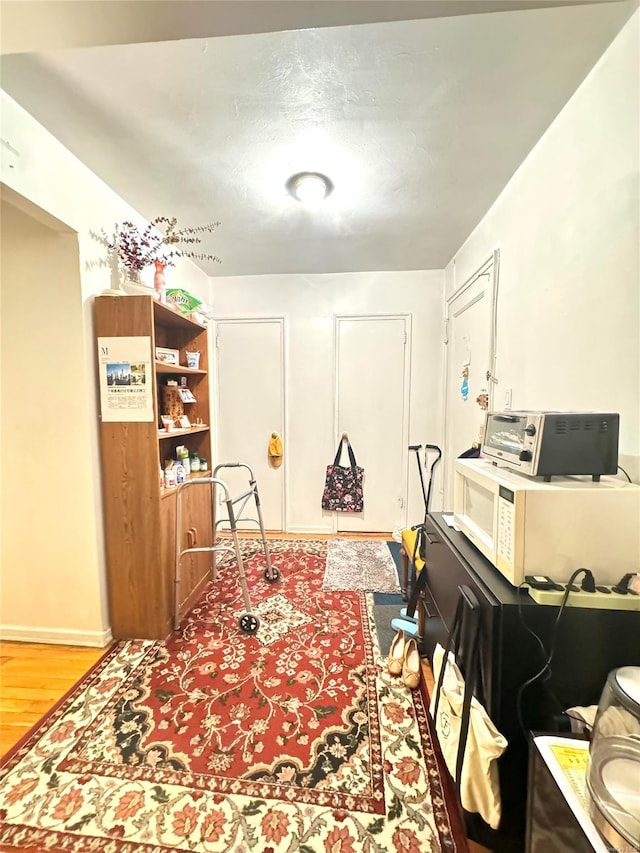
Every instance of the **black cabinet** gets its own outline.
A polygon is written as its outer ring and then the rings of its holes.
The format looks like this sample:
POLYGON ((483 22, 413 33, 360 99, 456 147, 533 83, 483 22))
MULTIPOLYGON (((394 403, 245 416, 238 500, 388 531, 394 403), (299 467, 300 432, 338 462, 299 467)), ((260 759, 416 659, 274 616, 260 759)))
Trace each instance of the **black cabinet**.
POLYGON ((528 795, 526 845, 526 853, 593 853, 594 847, 565 798, 541 753, 534 737, 532 737, 529 758, 528 795))
POLYGON ((455 611, 459 586, 465 584, 474 591, 481 607, 481 645, 482 689, 479 697, 494 722, 510 744, 499 760, 503 813, 500 829, 494 833, 479 824, 471 836, 500 853, 521 853, 524 849, 528 753, 527 732, 531 730, 558 732, 568 730, 568 721, 562 711, 570 706, 597 704, 608 673, 621 665, 640 665, 640 613, 566 606, 555 630, 559 607, 538 605, 525 591, 515 589, 463 535, 448 526, 440 513, 433 513, 427 518, 426 591, 426 614, 423 652, 430 658, 437 641, 444 645, 455 611), (526 682, 542 669, 555 633, 554 653, 549 670, 539 679, 527 687, 526 682), (539 636, 546 650, 545 654, 532 631, 539 636))

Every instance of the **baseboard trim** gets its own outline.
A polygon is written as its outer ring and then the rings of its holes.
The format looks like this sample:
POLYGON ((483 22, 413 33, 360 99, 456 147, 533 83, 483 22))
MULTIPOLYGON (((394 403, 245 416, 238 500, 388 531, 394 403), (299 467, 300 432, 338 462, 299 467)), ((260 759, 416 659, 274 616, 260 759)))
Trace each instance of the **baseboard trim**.
POLYGON ((0 625, 0 640, 23 642, 81 646, 104 648, 112 642, 113 638, 110 628, 100 631, 80 631, 69 629, 40 628, 31 626, 7 625, 0 625))
POLYGON ((288 525, 286 532, 294 534, 313 534, 330 535, 334 532, 332 527, 315 527, 292 525, 288 525))

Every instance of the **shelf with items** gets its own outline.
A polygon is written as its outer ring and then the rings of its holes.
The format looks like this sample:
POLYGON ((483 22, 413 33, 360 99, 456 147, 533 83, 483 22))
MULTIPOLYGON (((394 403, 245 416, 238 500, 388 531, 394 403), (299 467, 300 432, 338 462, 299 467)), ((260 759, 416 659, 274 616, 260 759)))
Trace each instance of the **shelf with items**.
POLYGON ((157 327, 163 327, 186 330, 193 336, 197 333, 193 330, 206 331, 206 327, 185 316, 175 309, 158 301, 154 300, 153 308, 154 314, 154 322, 157 327))
POLYGON ((177 375, 181 375, 203 376, 207 375, 207 371, 202 369, 197 369, 179 365, 174 365, 155 360, 155 370, 158 375, 170 374, 177 375))
POLYGON ((178 433, 187 435, 209 429, 209 419, 210 415, 208 383, 202 375, 190 377, 186 376, 180 378, 185 379, 185 385, 169 384, 172 380, 162 383, 163 374, 157 377, 158 387, 158 436, 161 441, 174 434, 178 433), (186 417, 186 422, 180 423, 186 417))
MULTIPOLYGON (((206 461, 207 470, 190 476, 206 476, 211 464, 211 421, 208 372, 208 329, 159 303, 150 296, 131 296, 97 296, 94 301, 94 328, 99 347, 101 341, 118 342, 124 347, 135 343, 137 352, 143 347, 146 357, 135 356, 135 361, 147 366, 136 396, 144 397, 148 405, 143 422, 136 422, 123 406, 122 418, 100 423, 103 504, 110 622, 114 638, 164 639, 171 633, 173 610, 173 580, 176 546, 174 489, 160 488, 159 471, 170 460, 175 461, 177 448, 183 444, 190 455, 206 461), (163 386, 177 380, 178 386, 189 389, 196 402, 185 404, 191 427, 162 433, 163 386), (169 364, 156 359, 157 348, 174 351, 178 364, 169 364), (187 353, 200 353, 199 368, 187 367, 187 353)), ((210 567, 200 553, 190 559, 185 590, 185 608, 194 602, 206 584, 210 567)), ((211 517, 199 503, 205 499, 199 494, 197 502, 189 498, 185 505, 191 536, 197 528, 198 542, 204 544, 213 536, 211 517)), ((125 393, 111 396, 134 398, 125 388, 125 393)))
POLYGON ((208 428, 203 430, 197 430, 180 432, 168 433, 166 439, 162 440, 159 445, 159 464, 164 470, 169 462, 176 462, 178 458, 177 451, 179 447, 186 447, 190 455, 195 454, 201 459, 211 462, 210 449, 210 437, 208 428))
MULTIPOLYGON (((161 490, 160 497, 163 499, 169 498, 176 494, 177 490, 177 486, 164 486, 161 490)), ((184 479, 187 481, 191 479, 206 477, 212 477, 212 472, 209 468, 205 471, 192 472, 184 479)))
POLYGON ((178 374, 207 376, 207 329, 199 324, 178 315, 170 309, 154 302, 155 307, 154 311, 155 323, 154 349, 156 370, 159 374, 178 374), (196 353, 197 364, 189 364, 189 357, 196 353), (165 308, 165 313, 157 314, 157 308, 165 308), (176 316, 180 322, 175 324, 176 316))
POLYGON ((210 430, 210 427, 206 425, 199 425, 197 426, 193 426, 189 429, 176 429, 169 431, 160 431, 158 437, 160 440, 178 437, 183 437, 186 435, 197 433, 210 430))

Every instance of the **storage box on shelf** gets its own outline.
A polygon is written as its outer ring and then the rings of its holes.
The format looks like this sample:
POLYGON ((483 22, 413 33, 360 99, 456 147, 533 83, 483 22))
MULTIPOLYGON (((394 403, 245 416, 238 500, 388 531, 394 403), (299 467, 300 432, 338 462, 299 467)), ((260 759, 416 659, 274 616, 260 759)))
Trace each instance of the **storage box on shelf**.
MULTIPOLYGON (((155 367, 152 375, 154 420, 145 422, 102 422, 100 426, 102 478, 110 621, 113 636, 118 639, 133 638, 165 639, 171 631, 173 604, 173 581, 176 550, 175 536, 176 488, 161 488, 159 472, 166 459, 176 459, 176 448, 180 445, 211 462, 211 445, 208 365, 208 333, 206 328, 147 296, 98 296, 94 302, 94 329, 96 337, 148 337, 150 341, 150 358, 155 367), (196 401, 184 405, 191 427, 167 432, 162 427, 162 388, 168 379, 178 379, 183 375, 196 401), (172 365, 154 358, 156 347, 179 350, 179 365, 172 365), (186 367, 186 351, 199 351, 201 368, 197 369, 186 367)), ((182 548, 211 545, 213 533, 213 507, 208 488, 186 490, 184 494, 182 548)), ((183 560, 181 612, 193 605, 209 577, 210 554, 194 554, 183 560)), ((208 476, 211 472, 201 471, 188 476, 208 476)))

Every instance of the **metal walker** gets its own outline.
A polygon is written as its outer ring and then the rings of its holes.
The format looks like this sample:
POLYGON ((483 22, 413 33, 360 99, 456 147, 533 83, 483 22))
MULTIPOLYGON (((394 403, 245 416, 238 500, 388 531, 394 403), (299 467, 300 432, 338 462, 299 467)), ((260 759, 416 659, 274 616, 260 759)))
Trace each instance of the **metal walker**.
POLYGON ((215 467, 212 477, 205 477, 186 481, 177 487, 176 498, 176 555, 174 581, 174 605, 173 624, 174 630, 178 630, 180 622, 179 614, 181 573, 181 561, 186 554, 201 553, 208 553, 212 555, 212 579, 214 583, 217 578, 216 554, 222 552, 234 553, 236 558, 245 611, 240 616, 238 621, 240 629, 247 634, 256 634, 261 621, 253 612, 238 535, 237 524, 239 520, 252 521, 259 525, 267 566, 263 576, 268 583, 276 583, 280 577, 280 570, 271 563, 270 554, 264 528, 257 484, 250 466, 242 463, 224 463, 215 467), (186 489, 196 486, 208 486, 211 491, 211 503, 213 530, 213 545, 181 549, 182 517, 182 497, 186 489), (215 475, 223 468, 246 468, 249 473, 249 489, 238 497, 231 498, 227 484, 215 475), (227 510, 228 517, 215 522, 215 497, 216 487, 220 487, 224 494, 224 500, 227 510), (215 545, 218 524, 229 523, 234 545, 215 545), (253 495, 257 512, 257 519, 242 519, 241 515, 247 503, 253 495), (234 510, 234 505, 242 501, 238 514, 234 510))

